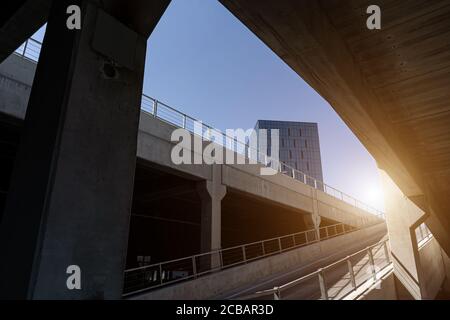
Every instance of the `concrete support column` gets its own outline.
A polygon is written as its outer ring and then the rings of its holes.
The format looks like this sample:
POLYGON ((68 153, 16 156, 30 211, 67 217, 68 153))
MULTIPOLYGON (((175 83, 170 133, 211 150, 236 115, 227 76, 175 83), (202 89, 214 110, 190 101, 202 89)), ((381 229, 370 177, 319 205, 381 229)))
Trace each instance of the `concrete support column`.
POLYGON ((416 299, 421 299, 425 297, 421 283, 421 271, 417 240, 415 233, 415 229, 424 221, 425 213, 411 201, 407 198, 392 180, 384 171, 380 170, 380 175, 382 179, 385 202, 386 218, 392 258, 394 267, 394 272, 396 276, 412 296, 416 299))
POLYGON ((137 137, 147 38, 133 31, 100 8, 101 1, 73 0, 59 0, 53 2, 37 70, 28 105, 22 136, 0 232, 0 297, 23 299, 121 299, 132 196, 137 144, 137 137), (66 27, 67 7, 75 4, 81 7, 82 30, 70 30, 66 27), (73 265, 79 267, 81 288, 69 290, 66 283, 69 276, 67 269, 73 265))
MULTIPOLYGON (((212 180, 210 180, 199 182, 197 188, 201 198, 202 203, 201 222, 201 252, 209 252, 221 248, 221 203, 226 194, 226 186, 222 185, 221 180, 221 165, 212 165, 212 180)), ((220 265, 220 256, 214 255, 210 262, 212 267, 216 267, 220 265)))
MULTIPOLYGON (((320 238, 320 234, 319 227, 320 229, 321 218, 319 213, 319 209, 317 197, 317 191, 316 189, 312 189, 312 205, 313 211, 308 220, 310 221, 309 226, 310 224, 311 228, 316 230, 316 237, 318 241, 320 238)), ((309 229, 308 223, 307 225, 308 229, 309 229)))

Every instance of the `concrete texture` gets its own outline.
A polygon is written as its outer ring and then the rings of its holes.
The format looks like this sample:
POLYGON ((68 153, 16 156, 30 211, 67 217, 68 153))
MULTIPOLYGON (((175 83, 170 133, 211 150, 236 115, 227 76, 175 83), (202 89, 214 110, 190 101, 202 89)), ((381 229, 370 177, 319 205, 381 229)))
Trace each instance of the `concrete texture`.
MULTIPOLYGON (((296 209, 319 215, 325 218, 345 223, 354 226, 359 227, 366 223, 380 221, 371 214, 325 193, 315 189, 281 173, 271 176, 260 176, 261 165, 219 165, 221 172, 221 184, 248 194, 252 195, 296 209)), ((172 169, 179 174, 184 174, 197 179, 212 181, 213 166, 201 164, 187 164, 175 165, 171 159, 171 151, 175 143, 170 141, 171 135, 175 128, 173 125, 162 121, 145 112, 141 112, 139 123, 137 154, 138 158, 172 169)), ((17 112, 26 109, 25 105, 18 105, 20 101, 12 104, 5 104, 2 112, 10 114, 17 114, 18 117, 22 118, 23 111, 17 112)), ((29 65, 29 61, 19 57, 15 57, 11 60, 17 60, 27 66, 23 69, 27 82, 33 77, 33 71, 29 65)), ((5 70, 6 75, 13 74, 14 64, 8 63, 0 71, 5 70)), ((191 158, 194 158, 195 151, 191 148, 191 158)), ((204 147, 209 143, 204 142, 204 147)), ((21 75, 19 80, 25 77, 21 75)), ((20 86, 17 82, 14 86, 20 86)))
POLYGON ((396 287, 395 276, 392 267, 387 270, 388 272, 382 275, 381 279, 368 288, 363 288, 363 291, 355 293, 355 294, 348 297, 349 300, 397 300, 398 298, 396 287))
MULTIPOLYGON (((363 250, 349 259, 352 263, 356 286, 361 287, 370 282, 372 269, 369 263, 369 257, 367 252, 362 249, 375 244, 386 239, 385 234, 381 234, 374 237, 370 237, 353 246, 348 246, 328 257, 316 261, 306 266, 303 265, 298 268, 269 277, 249 287, 236 290, 231 295, 228 293, 219 297, 229 299, 241 299, 245 300, 248 296, 256 292, 268 290, 285 285, 318 270, 319 268, 323 269, 324 282, 326 286, 329 300, 341 300, 352 294, 354 291, 350 277, 348 263, 345 261, 331 265, 337 261, 355 253, 355 251, 363 250)), ((295 285, 280 291, 279 297, 284 300, 316 300, 322 298, 318 278, 318 276, 313 276, 295 285)), ((381 270, 389 264, 382 244, 372 248, 373 257, 376 270, 381 270)), ((262 299, 272 299, 272 295, 260 297, 262 299)))
POLYGON ((50 0, 5 0, 2 4, 2 12, 0 20, 0 63, 4 61, 17 48, 30 37, 46 22, 52 1, 50 0))
POLYGON ((177 284, 160 289, 141 294, 130 298, 139 300, 160 299, 204 299, 211 298, 240 287, 253 284, 271 275, 282 273, 294 268, 299 268, 342 251, 342 248, 352 249, 356 251, 355 247, 372 239, 380 239, 386 232, 386 227, 383 223, 363 229, 345 235, 316 243, 259 260, 243 265, 235 267, 219 272, 207 275, 194 280, 177 284))
POLYGON ((380 170, 380 174, 382 179, 385 202, 386 217, 386 221, 388 225, 388 232, 391 245, 391 251, 393 259, 395 275, 407 289, 415 299, 421 299, 422 297, 420 286, 420 269, 417 242, 415 232, 415 226, 418 226, 425 217, 425 213, 406 197, 402 192, 385 172, 380 170))
MULTIPOLYGON (((200 195, 202 204, 201 207, 201 252, 208 252, 220 249, 221 247, 221 223, 222 219, 221 214, 221 203, 226 194, 227 188, 221 184, 220 176, 221 172, 219 167, 213 165, 212 170, 212 180, 209 180, 198 183, 197 187, 200 195)), ((214 261, 212 266, 220 266, 220 261, 214 261)))
POLYGON ((263 3, 257 0, 221 0, 222 4, 265 43, 325 99, 326 99, 376 160, 379 166, 388 173, 406 196, 430 215, 428 226, 446 252, 450 255, 450 183, 450 130, 450 106, 448 102, 448 73, 450 69, 450 56, 447 49, 448 33, 441 31, 450 29, 450 8, 446 0, 391 1, 387 0, 376 1, 382 9, 382 30, 369 30, 366 26, 368 4, 364 1, 267 1, 263 3))
POLYGON ((437 241, 434 237, 430 240, 419 249, 419 255, 422 277, 421 281, 422 299, 435 299, 440 290, 445 285, 445 281, 447 277, 445 266, 442 255, 442 253, 445 255, 445 251, 441 253, 442 249, 437 241))
MULTIPOLYGON (((58 1, 53 4, 31 94, 12 180, 1 228, 1 271, 11 275, 0 283, 0 295, 5 298, 54 299, 116 299, 121 298, 136 157, 137 136, 146 46, 146 38, 129 29, 112 16, 107 25, 119 30, 127 29, 134 46, 125 49, 135 62, 132 69, 122 67, 119 60, 114 66, 116 75, 105 70, 112 58, 91 49, 91 39, 103 31, 97 19, 103 12, 90 1, 83 1, 82 19, 84 27, 76 33, 65 28, 66 9, 70 1, 58 1), (81 270, 81 290, 68 290, 66 269, 71 265, 78 265, 81 270)), ((155 20, 148 16, 149 22, 156 24, 155 20)), ((115 41, 108 34, 107 41, 115 41)))
POLYGON ((447 272, 445 262, 446 254, 442 249, 436 238, 431 238, 426 244, 419 248, 415 230, 421 223, 426 222, 429 216, 403 194, 388 175, 384 171, 380 171, 382 178, 385 195, 386 219, 388 226, 388 232, 390 240, 394 266, 394 273, 396 277, 410 294, 416 299, 434 299, 445 283, 447 276, 447 272))
POLYGON ((14 54, 13 54, 0 64, 0 112, 8 114, 20 119, 24 119, 27 107, 32 84, 36 69, 36 62, 26 59, 14 54))
MULTIPOLYGON (((280 173, 270 176, 260 176, 261 165, 236 165, 216 165, 221 171, 221 184, 230 188, 293 208, 311 213, 317 212, 323 217, 342 222, 358 227, 366 223, 373 223, 380 220, 373 215, 351 205, 347 203, 280 173), (314 212, 314 203, 313 198, 317 200, 316 204, 318 208, 314 212)), ((138 157, 149 161, 201 179, 212 180, 212 165, 176 165, 171 161, 170 154, 175 143, 170 141, 170 137, 175 127, 167 123, 161 121, 146 113, 141 113, 140 124, 140 129, 138 137, 138 157)), ((191 155, 195 152, 191 147, 191 155)))

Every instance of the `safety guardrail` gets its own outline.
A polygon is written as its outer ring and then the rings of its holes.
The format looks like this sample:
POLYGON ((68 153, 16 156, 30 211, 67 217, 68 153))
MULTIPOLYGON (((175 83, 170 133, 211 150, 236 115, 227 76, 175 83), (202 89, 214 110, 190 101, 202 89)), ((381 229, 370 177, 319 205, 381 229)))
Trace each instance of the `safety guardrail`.
POLYGON ((343 264, 347 265, 351 290, 344 295, 347 295, 355 290, 367 281, 371 279, 376 282, 377 278, 377 273, 390 265, 391 261, 388 246, 388 240, 384 240, 374 245, 368 247, 329 265, 309 274, 274 288, 257 292, 255 293, 237 298, 240 300, 246 300, 270 298, 276 300, 282 299, 283 293, 290 289, 297 287, 315 278, 320 291, 320 300, 330 300, 326 278, 326 273, 343 264), (370 272, 365 273, 365 277, 360 278, 357 282, 352 258, 365 253, 368 255, 368 261, 370 272), (377 249, 384 248, 384 253, 385 265, 381 268, 375 264, 373 250, 377 249))
POLYGON ((314 243, 320 241, 325 240, 354 231, 359 230, 358 228, 340 223, 315 229, 308 230, 284 236, 217 250, 209 252, 149 265, 129 269, 125 271, 124 284, 124 296, 130 295, 182 281, 192 279, 217 271, 244 264, 273 255, 314 243))
MULTIPOLYGON (((215 139, 214 143, 222 146, 242 155, 247 156, 250 146, 247 144, 225 134, 219 130, 214 128, 173 108, 164 103, 144 94, 142 98, 142 110, 159 119, 172 125, 185 129, 194 134, 202 135, 202 138, 207 137, 214 132, 214 136, 221 136, 220 140, 215 139), (194 123, 201 124, 201 128, 195 130, 194 123)), ((287 175, 299 181, 336 198, 353 206, 359 208, 384 220, 384 213, 358 200, 353 197, 330 186, 325 183, 314 178, 276 159, 269 157, 265 154, 255 150, 258 155, 256 160, 261 164, 272 168, 283 174, 287 175), (265 159, 264 164, 258 159, 265 159)))
MULTIPOLYGON (((384 219, 384 213, 381 211, 335 188, 328 185, 322 181, 316 179, 276 159, 267 156, 267 155, 256 150, 257 159, 253 159, 261 164, 274 169, 299 181, 351 205, 384 219)), ((141 102, 141 107, 143 111, 148 113, 161 120, 175 126, 186 129, 195 135, 194 123, 200 123, 200 121, 185 114, 177 110, 158 100, 143 94, 141 102)), ((247 143, 237 140, 236 137, 230 137, 220 131, 206 124, 202 123, 201 132, 202 139, 213 132, 222 137, 221 141, 214 140, 214 143, 218 143, 235 152, 241 154, 246 155, 250 147, 247 143), (231 145, 228 141, 232 141, 231 145)), ((36 61, 38 60, 41 46, 40 42, 30 38, 14 52, 23 57, 36 61)))

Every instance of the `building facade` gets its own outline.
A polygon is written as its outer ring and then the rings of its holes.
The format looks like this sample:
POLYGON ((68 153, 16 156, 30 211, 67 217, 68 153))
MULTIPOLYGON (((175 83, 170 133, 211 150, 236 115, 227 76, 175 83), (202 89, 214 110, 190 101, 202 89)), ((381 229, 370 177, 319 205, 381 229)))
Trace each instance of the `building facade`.
MULTIPOLYGON (((279 159, 282 163, 286 164, 292 168, 296 169, 317 180, 323 181, 323 176, 321 160, 319 137, 317 123, 312 123, 285 121, 262 120, 258 120, 255 126, 257 132, 261 129, 267 129, 267 150, 258 150, 270 156, 271 144, 271 136, 270 129, 279 129, 279 159)), ((281 170, 286 170, 283 166, 281 170)))

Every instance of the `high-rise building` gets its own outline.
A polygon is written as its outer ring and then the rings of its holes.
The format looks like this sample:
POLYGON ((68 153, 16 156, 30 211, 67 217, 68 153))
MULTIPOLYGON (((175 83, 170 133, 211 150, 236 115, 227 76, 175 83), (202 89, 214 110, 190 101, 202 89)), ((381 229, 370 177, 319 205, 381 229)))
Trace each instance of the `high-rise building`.
MULTIPOLYGON (((258 145, 259 151, 271 156, 270 152, 271 146, 271 136, 270 129, 279 129, 279 160, 292 168, 296 169, 317 180, 323 181, 323 177, 321 161, 318 127, 317 123, 296 122, 288 121, 258 120, 255 127, 256 131, 263 129, 267 129, 267 150, 261 150, 258 145)), ((308 185, 314 182, 308 181, 308 185)))

